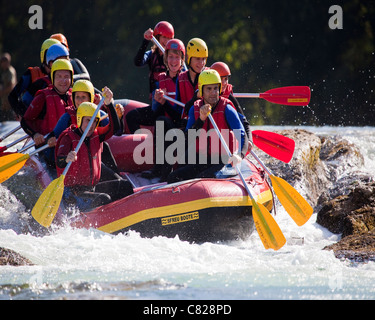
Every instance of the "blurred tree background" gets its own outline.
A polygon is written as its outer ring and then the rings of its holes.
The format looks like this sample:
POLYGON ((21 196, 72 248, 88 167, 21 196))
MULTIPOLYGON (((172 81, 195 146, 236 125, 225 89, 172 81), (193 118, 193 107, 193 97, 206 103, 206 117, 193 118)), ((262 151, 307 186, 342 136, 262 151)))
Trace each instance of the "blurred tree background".
POLYGON ((72 57, 80 58, 90 72, 93 83, 98 88, 108 85, 115 92, 115 98, 126 98, 148 102, 148 69, 135 67, 133 59, 142 41, 144 31, 164 19, 173 24, 176 36, 186 44, 190 38, 199 37, 205 40, 209 48, 208 67, 216 61, 224 61, 230 66, 232 73, 231 82, 235 87, 235 92, 244 93, 263 92, 271 88, 292 85, 309 85, 313 91, 310 107, 295 107, 274 105, 259 99, 241 99, 240 102, 252 124, 281 125, 375 125, 375 94, 375 1, 348 0, 331 2, 324 0, 284 0, 280 1, 260 0, 221 1, 217 0, 184 1, 168 0, 118 1, 108 0, 63 1, 55 0, 11 1, 0 0, 0 52, 9 52, 12 56, 12 63, 20 76, 29 66, 39 65, 39 53, 42 42, 52 34, 62 32, 68 39, 72 57), (31 16, 28 12, 31 5, 39 5, 43 10, 43 30, 31 30, 28 25, 31 16), (331 5, 340 5, 343 10, 343 29, 330 30, 328 23, 332 15, 328 11, 331 5))

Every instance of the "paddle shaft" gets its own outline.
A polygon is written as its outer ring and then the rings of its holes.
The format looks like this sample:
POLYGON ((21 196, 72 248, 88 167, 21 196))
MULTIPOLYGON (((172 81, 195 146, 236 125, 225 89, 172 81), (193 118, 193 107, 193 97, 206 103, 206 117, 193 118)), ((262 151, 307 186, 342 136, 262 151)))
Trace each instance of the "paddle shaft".
POLYGON ((22 137, 3 147, 0 147, 0 153, 5 151, 10 148, 26 139, 30 136, 26 135, 22 137))
MULTIPOLYGON (((252 204, 252 209, 253 215, 257 230, 263 244, 266 249, 271 248, 277 250, 281 248, 286 242, 285 238, 276 222, 271 215, 267 209, 262 205, 257 203, 254 198, 249 187, 248 186, 242 173, 236 164, 235 168, 251 200, 252 204)), ((215 129, 217 134, 229 157, 232 157, 232 154, 218 128, 211 114, 209 114, 208 117, 215 129)))
POLYGON ((268 176, 273 176, 272 172, 268 169, 260 158, 255 154, 253 150, 250 151, 251 154, 256 160, 260 165, 265 172, 266 172, 268 176))
POLYGON ((21 125, 19 125, 19 126, 13 129, 9 132, 5 134, 6 135, 0 137, 0 142, 1 142, 11 135, 15 133, 16 132, 21 129, 21 125))
MULTIPOLYGON (((35 154, 40 152, 50 147, 49 146, 48 144, 40 148, 36 150, 35 150, 29 154, 25 154, 14 160, 7 163, 1 167, 0 168, 0 173, 3 172, 7 172, 8 169, 28 159, 35 154)), ((12 172, 12 175, 18 171, 20 169, 16 169, 18 170, 14 172, 12 172)), ((7 157, 6 155, 4 158, 7 157)))
POLYGON ((233 93, 233 96, 236 98, 260 98, 260 94, 258 93, 233 93))
MULTIPOLYGON (((211 114, 209 114, 208 117, 215 129, 218 135, 220 140, 226 151, 229 157, 232 157, 232 154, 226 142, 221 134, 219 129, 211 114)), ((247 192, 251 199, 253 200, 254 198, 244 178, 242 173, 238 168, 236 165, 235 168, 242 181, 247 192)))

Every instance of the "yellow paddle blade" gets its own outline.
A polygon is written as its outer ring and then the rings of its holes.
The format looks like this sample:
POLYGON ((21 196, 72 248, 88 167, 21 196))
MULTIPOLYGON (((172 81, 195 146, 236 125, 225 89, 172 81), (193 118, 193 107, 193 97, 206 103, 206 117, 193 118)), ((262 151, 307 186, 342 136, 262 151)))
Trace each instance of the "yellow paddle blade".
POLYGON ((27 154, 13 153, 15 154, 11 154, 0 157, 0 183, 1 183, 5 181, 15 174, 23 167, 25 163, 29 158, 30 156, 27 154))
POLYGON ((55 216, 60 205, 61 200, 63 195, 64 187, 64 182, 65 176, 61 175, 60 177, 51 182, 39 198, 32 211, 32 215, 37 222, 43 226, 47 228, 50 226, 55 216))
POLYGON ((280 249, 287 242, 281 230, 275 220, 267 209, 261 204, 256 202, 252 198, 252 211, 255 225, 258 233, 263 243, 263 244, 266 249, 272 248, 276 251, 280 249))
POLYGON ((274 176, 270 176, 274 190, 281 203, 285 209, 298 226, 301 226, 307 222, 313 213, 313 209, 307 201, 287 182, 281 178, 274 176))

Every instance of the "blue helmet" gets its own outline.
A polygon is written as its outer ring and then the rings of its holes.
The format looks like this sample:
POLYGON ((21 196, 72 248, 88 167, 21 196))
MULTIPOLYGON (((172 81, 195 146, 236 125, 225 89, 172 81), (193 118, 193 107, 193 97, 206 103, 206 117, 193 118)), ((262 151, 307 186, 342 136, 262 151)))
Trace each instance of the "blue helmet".
POLYGON ((60 43, 58 43, 53 45, 47 50, 46 59, 47 64, 48 66, 50 62, 54 62, 57 59, 63 57, 69 57, 69 52, 65 46, 60 43))

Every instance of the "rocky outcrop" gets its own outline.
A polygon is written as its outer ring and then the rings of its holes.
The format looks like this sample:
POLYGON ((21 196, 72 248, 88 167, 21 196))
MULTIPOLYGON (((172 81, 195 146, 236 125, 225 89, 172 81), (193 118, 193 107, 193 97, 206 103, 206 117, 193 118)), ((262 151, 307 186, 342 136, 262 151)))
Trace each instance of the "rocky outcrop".
POLYGON ((342 239, 337 243, 325 248, 327 250, 333 250, 337 258, 346 258, 358 261, 375 261, 375 183, 369 182, 370 183, 358 185, 349 195, 339 196, 331 200, 326 202, 322 208, 318 213, 317 222, 332 232, 342 234, 342 239))
POLYGON ((13 251, 8 249, 0 248, 0 266, 10 265, 13 266, 18 266, 33 265, 29 260, 23 257, 19 254, 13 251))
POLYGON ((375 260, 375 184, 372 177, 365 173, 360 171, 364 164, 364 159, 358 147, 337 136, 329 137, 319 136, 305 130, 282 130, 278 132, 296 141, 296 148, 292 161, 288 164, 284 164, 268 156, 264 157, 266 163, 273 172, 287 181, 301 193, 314 208, 314 212, 318 212, 317 219, 318 223, 334 233, 342 235, 341 240, 337 243, 325 248, 327 250, 333 250, 337 258, 347 258, 362 261, 375 260))
POLYGON ((338 137, 320 137, 315 134, 305 130, 296 129, 294 130, 285 130, 276 132, 294 140, 296 144, 293 159, 287 164, 268 156, 262 156, 268 166, 274 173, 287 181, 300 192, 315 209, 319 208, 325 201, 329 200, 338 195, 337 190, 344 191, 344 194, 348 194, 352 189, 352 182, 358 180, 367 179, 368 177, 359 172, 358 168, 362 167, 364 163, 364 159, 357 147, 349 142, 338 137))

